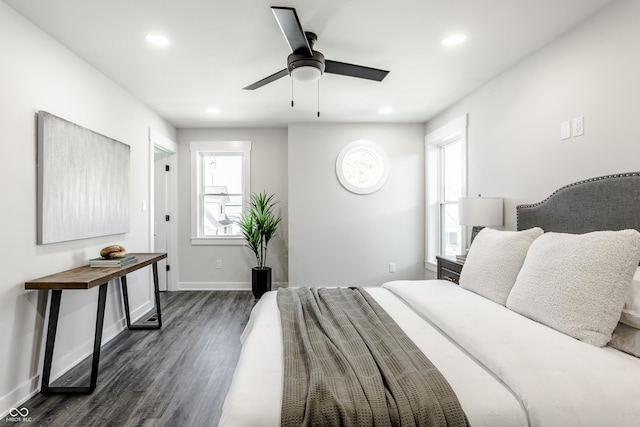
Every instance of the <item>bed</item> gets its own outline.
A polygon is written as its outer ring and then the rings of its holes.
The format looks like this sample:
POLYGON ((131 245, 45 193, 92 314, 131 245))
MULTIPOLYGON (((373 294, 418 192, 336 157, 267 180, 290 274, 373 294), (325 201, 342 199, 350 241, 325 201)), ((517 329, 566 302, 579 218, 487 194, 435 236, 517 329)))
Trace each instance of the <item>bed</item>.
MULTIPOLYGON (((540 203, 517 206, 517 231, 482 230, 474 241, 461 274, 459 286, 449 281, 433 280, 397 281, 364 290, 396 323, 445 378, 456 396, 471 426, 640 426, 640 277, 637 270, 640 255, 640 173, 625 173, 596 178, 565 186, 540 203)), ((281 426, 284 379, 282 328, 277 292, 268 292, 256 304, 241 339, 243 347, 223 409, 220 426, 281 426)))

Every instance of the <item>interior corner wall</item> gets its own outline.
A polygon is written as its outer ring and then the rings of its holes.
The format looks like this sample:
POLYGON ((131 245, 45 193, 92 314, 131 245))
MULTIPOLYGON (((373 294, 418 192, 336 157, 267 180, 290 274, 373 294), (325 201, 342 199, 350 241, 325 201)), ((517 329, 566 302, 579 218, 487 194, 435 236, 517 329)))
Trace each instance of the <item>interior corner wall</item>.
POLYGON ((424 124, 291 124, 288 131, 289 205, 289 282, 291 286, 334 286, 339 285, 378 286, 387 281, 406 279, 425 279, 424 265, 424 124), (340 185, 335 170, 336 159, 342 148, 352 141, 361 139, 373 141, 381 146, 389 156, 391 167, 387 184, 376 192, 368 195, 360 195, 349 192, 340 185), (389 263, 396 263, 396 273, 389 273, 389 263))
POLYGON ((282 128, 228 128, 178 129, 178 182, 178 239, 179 267, 178 290, 201 290, 251 289, 251 268, 255 266, 255 258, 248 248, 243 245, 230 246, 202 245, 192 245, 190 241, 191 233, 191 158, 189 145, 191 141, 252 141, 251 153, 250 192, 266 191, 273 194, 278 202, 277 208, 283 219, 279 227, 277 234, 269 244, 267 263, 273 269, 272 276, 274 286, 286 285, 288 281, 287 213, 288 207, 287 180, 287 129, 282 128), (216 260, 221 260, 222 268, 216 268, 216 260))
MULTIPOLYGON (((175 139, 175 129, 121 88, 25 19, 4 3, 0 1, 0 51, 3 55, 0 70, 0 128, 2 151, 0 158, 0 177, 2 189, 0 268, 0 416, 4 416, 13 407, 17 407, 39 389, 47 321, 46 316, 48 291, 24 291, 25 281, 83 265, 103 247, 113 243, 121 244, 131 251, 149 251, 150 212, 141 210, 142 200, 149 200, 149 127, 175 139), (125 234, 36 246, 36 112, 43 110, 131 146, 130 207, 130 232, 125 234)), ((63 291, 52 373, 52 379, 92 352, 98 289, 87 291, 63 291)), ((103 342, 118 333, 122 328, 124 317, 118 288, 110 282, 107 297, 103 342)), ((150 274, 141 270, 129 278, 132 313, 152 306, 150 274)), ((37 421, 39 414, 34 409, 29 415, 37 421)))
POLYGON ((469 113, 468 142, 468 191, 469 195, 499 196, 505 198, 505 229, 516 229, 515 208, 518 204, 540 202, 561 186, 585 179, 615 173, 640 171, 640 143, 636 126, 640 109, 640 55, 635 54, 640 36, 640 1, 618 0, 582 24, 512 68, 427 123, 426 134, 465 113, 469 113), (560 140, 560 123, 579 116, 584 116, 584 135, 560 140))

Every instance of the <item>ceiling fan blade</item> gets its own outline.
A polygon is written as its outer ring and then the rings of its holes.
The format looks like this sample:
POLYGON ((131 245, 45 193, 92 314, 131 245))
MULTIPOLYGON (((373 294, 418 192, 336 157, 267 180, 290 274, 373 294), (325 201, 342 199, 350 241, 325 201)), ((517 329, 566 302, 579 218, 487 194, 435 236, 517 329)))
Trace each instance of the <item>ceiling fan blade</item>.
POLYGON ((377 81, 382 81, 390 71, 373 68, 329 60, 325 60, 325 72, 335 74, 372 80, 377 81))
POLYGON ((245 90, 254 90, 259 88, 263 86, 289 74, 287 68, 277 72, 265 78, 243 88, 245 90))
POLYGON ((275 6, 271 8, 278 23, 293 53, 301 55, 312 56, 312 51, 297 15, 295 8, 281 7, 277 7, 275 6))

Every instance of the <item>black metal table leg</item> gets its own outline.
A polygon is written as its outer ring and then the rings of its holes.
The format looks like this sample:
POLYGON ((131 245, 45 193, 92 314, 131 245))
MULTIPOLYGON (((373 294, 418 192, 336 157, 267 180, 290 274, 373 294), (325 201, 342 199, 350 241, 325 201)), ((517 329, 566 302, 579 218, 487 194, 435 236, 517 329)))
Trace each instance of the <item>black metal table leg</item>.
POLYGON ((128 293, 126 275, 125 275, 121 277, 120 277, 122 293, 123 294, 123 298, 125 309, 125 313, 127 328, 131 328, 130 310, 128 297, 128 293))
POLYGON ((92 365, 92 370, 90 387, 90 391, 94 390, 97 384, 98 371, 101 348, 101 340, 103 329, 105 307, 108 284, 104 284, 100 286, 98 308, 98 314, 96 320, 96 328, 94 340, 94 347, 92 365))
POLYGON ((46 394, 49 388, 50 375, 57 327, 62 290, 52 290, 50 305, 49 320, 45 350, 44 366, 43 369, 41 391, 46 394))
POLYGON ((94 339, 94 344, 90 385, 87 387, 50 387, 49 384, 54 344, 58 321, 62 290, 52 290, 52 295, 48 329, 41 391, 46 394, 89 394, 93 392, 96 387, 99 367, 100 352, 107 292, 108 284, 100 285, 94 339))
POLYGON ((128 293, 126 275, 120 277, 122 291, 125 309, 125 316, 128 329, 134 330, 157 329, 162 327, 160 296, 157 263, 153 263, 152 265, 154 288, 156 312, 157 319, 156 323, 148 324, 131 324, 130 307, 128 297, 128 293))
POLYGON ((155 297, 156 309, 158 324, 159 329, 162 325, 161 309, 160 298, 159 284, 158 275, 158 270, 157 263, 153 263, 152 266, 153 277, 155 297))

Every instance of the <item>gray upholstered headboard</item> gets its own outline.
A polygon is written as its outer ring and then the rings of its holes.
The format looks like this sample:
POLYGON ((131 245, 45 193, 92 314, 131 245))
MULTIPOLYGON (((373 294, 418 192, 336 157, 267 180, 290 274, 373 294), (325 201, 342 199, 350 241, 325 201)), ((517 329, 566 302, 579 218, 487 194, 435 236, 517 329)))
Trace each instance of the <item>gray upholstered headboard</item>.
POLYGON ((590 179, 571 184, 556 190, 553 194, 543 201, 535 204, 517 206, 517 229, 522 230, 537 226, 542 228, 546 232, 584 233, 594 231, 603 230, 640 229, 640 172, 633 172, 604 176, 590 179))

